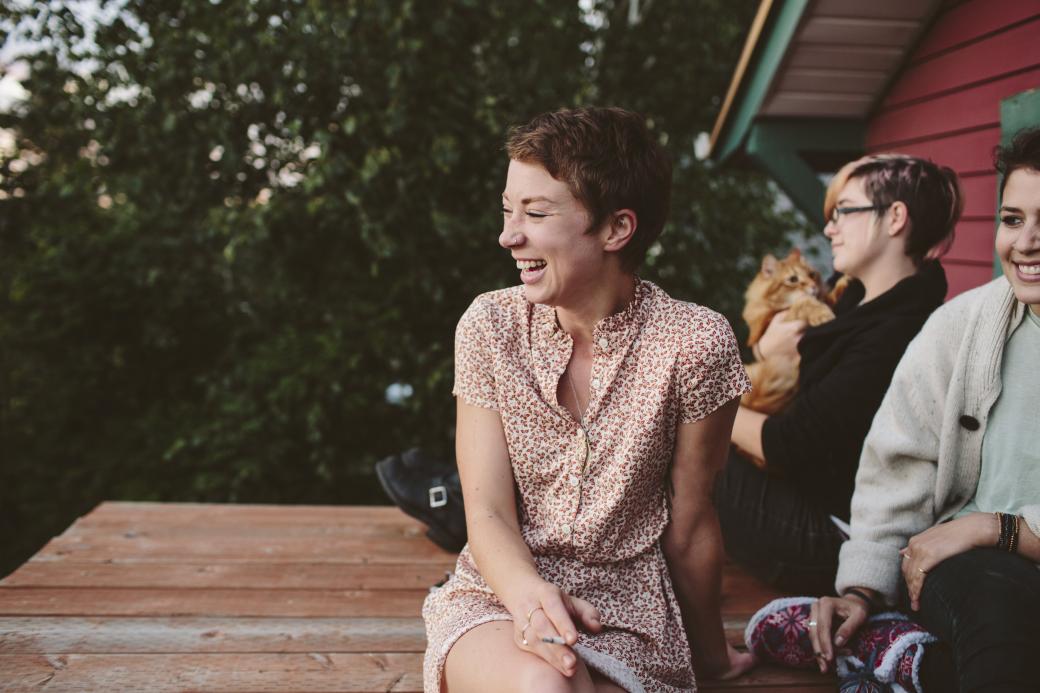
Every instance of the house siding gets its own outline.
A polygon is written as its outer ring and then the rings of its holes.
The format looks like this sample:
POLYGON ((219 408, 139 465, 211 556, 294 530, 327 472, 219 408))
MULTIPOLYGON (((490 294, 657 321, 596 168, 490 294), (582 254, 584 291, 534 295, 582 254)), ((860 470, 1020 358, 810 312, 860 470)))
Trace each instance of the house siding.
POLYGON ((971 0, 957 5, 940 15, 925 35, 868 123, 866 142, 867 152, 896 151, 929 158, 954 169, 960 175, 965 197, 965 209, 951 249, 943 259, 950 286, 948 298, 986 282, 992 277, 997 179, 992 166, 992 152, 1001 140, 1000 100, 1040 84, 1040 0, 971 0))

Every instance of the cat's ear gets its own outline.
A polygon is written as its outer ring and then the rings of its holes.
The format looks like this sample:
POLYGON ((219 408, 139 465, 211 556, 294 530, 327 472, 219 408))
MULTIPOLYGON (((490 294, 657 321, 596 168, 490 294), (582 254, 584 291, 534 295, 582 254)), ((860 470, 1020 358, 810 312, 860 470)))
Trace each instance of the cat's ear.
POLYGON ((795 247, 790 251, 787 259, 792 260, 796 260, 801 258, 800 248, 795 247))
POLYGON ((761 272, 764 276, 772 276, 775 272, 777 267, 778 261, 772 254, 768 254, 762 259, 761 272))

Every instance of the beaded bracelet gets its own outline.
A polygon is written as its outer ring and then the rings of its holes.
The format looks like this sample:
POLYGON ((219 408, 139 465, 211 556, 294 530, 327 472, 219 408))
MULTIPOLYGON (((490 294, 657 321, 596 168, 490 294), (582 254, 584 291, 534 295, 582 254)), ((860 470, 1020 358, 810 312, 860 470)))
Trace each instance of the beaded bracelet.
POLYGON ((1016 553, 1018 544, 1020 516, 1000 512, 995 512, 997 517, 1000 529, 996 547, 1011 553, 1016 553))

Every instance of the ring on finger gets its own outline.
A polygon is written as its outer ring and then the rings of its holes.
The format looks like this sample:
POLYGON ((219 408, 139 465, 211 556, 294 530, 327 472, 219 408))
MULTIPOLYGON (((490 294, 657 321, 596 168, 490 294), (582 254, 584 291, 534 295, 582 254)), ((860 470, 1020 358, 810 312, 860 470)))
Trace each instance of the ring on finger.
POLYGON ((928 572, 928 571, 924 569, 919 567, 918 570, 921 574, 927 574, 928 572))
POLYGON ((811 620, 807 622, 808 627, 813 628, 817 627, 817 621, 815 620, 811 620))

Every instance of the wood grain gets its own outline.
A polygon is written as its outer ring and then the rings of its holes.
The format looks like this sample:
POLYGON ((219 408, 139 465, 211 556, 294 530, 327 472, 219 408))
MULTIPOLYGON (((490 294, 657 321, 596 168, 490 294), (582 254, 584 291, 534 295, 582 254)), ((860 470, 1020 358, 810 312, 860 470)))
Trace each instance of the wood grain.
MULTIPOLYGON (((423 536, 424 527, 395 508, 338 508, 318 506, 245 506, 190 504, 106 503, 74 524, 0 584, 0 691, 192 690, 209 691, 420 691, 425 629, 419 613, 429 587, 453 568, 455 556, 439 549, 423 536)), ((778 594, 728 562, 723 569, 723 615, 727 640, 740 647, 746 622, 755 610, 778 594)), ((701 691, 833 690, 835 680, 812 673, 761 667, 737 682, 703 683, 701 691)))

